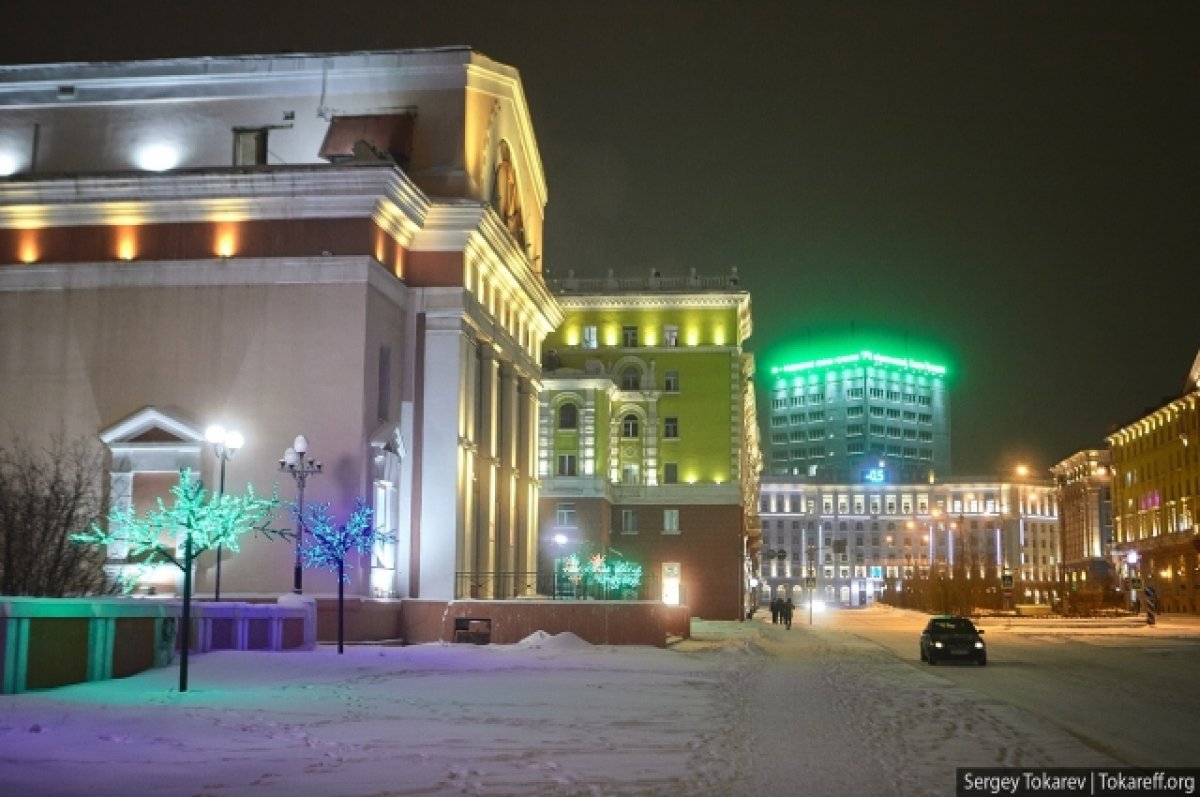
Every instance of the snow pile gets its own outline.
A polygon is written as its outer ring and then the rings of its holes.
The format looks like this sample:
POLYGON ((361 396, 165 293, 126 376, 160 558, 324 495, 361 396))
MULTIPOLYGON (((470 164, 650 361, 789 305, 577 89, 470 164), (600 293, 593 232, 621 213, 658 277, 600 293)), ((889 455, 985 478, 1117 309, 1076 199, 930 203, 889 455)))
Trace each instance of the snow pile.
POLYGON ((550 634, 539 629, 512 646, 519 649, 577 650, 594 647, 590 643, 571 632, 563 632, 556 634, 550 634))

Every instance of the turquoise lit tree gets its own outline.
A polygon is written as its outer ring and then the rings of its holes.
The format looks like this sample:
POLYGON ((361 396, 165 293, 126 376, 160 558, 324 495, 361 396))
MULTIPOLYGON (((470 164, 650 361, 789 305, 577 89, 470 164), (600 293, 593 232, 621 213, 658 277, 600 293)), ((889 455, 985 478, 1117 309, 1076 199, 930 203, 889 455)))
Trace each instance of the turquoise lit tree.
POLYGON ((375 528, 372 523, 373 513, 361 497, 356 497, 354 509, 345 523, 339 524, 329 512, 329 502, 306 505, 302 512, 296 504, 291 505, 298 527, 305 529, 309 536, 300 549, 304 567, 320 567, 336 572, 338 576, 338 654, 344 653, 344 585, 350 581, 347 569, 354 566, 347 559, 353 553, 369 555, 376 544, 395 542, 394 535, 375 528))
POLYGON ((640 564, 622 559, 612 559, 601 553, 592 553, 585 562, 578 553, 572 553, 563 558, 558 566, 560 576, 576 590, 581 587, 586 593, 591 586, 599 587, 606 598, 611 591, 637 590, 642 583, 643 569, 640 564))
POLYGON ((188 657, 190 642, 191 599, 193 563, 200 554, 219 545, 233 552, 239 551, 239 538, 246 532, 254 531, 270 538, 289 537, 289 532, 269 527, 280 503, 275 492, 270 498, 258 496, 248 484, 246 495, 210 494, 189 469, 183 469, 177 486, 170 488, 175 500, 169 507, 160 496, 156 507, 140 516, 131 506, 110 511, 106 529, 94 523, 88 531, 73 535, 72 540, 79 544, 109 545, 119 543, 127 544, 130 558, 140 560, 144 568, 168 562, 183 571, 183 612, 182 617, 179 691, 184 692, 188 687, 188 657), (182 554, 170 544, 180 533, 183 537, 182 554))

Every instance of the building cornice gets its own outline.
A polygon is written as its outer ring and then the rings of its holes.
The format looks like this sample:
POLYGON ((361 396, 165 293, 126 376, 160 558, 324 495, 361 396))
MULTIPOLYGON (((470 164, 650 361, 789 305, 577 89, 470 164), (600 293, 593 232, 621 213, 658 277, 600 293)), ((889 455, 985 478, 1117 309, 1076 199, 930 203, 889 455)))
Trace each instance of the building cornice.
POLYGON ((213 221, 231 222, 266 219, 297 219, 371 217, 403 243, 410 242, 430 209, 430 201, 403 172, 388 163, 380 167, 328 165, 187 170, 177 172, 45 177, 0 182, 0 227, 23 229, 118 224, 144 224, 213 221))

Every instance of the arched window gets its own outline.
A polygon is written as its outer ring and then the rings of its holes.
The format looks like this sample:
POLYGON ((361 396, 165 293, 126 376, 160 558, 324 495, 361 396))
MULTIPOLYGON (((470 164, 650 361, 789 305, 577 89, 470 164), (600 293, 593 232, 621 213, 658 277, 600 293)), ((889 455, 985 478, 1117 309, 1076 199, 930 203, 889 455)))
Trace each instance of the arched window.
POLYGON ((640 389, 640 372, 635 366, 629 366, 622 371, 621 384, 622 389, 627 390, 636 390, 640 389))
POLYGON ((627 414, 622 420, 622 437, 627 438, 636 438, 639 434, 639 424, 637 416, 633 414, 627 414))
POLYGON ((561 405, 558 412, 558 428, 561 430, 572 430, 577 429, 578 417, 578 411, 577 407, 574 403, 568 402, 561 405))

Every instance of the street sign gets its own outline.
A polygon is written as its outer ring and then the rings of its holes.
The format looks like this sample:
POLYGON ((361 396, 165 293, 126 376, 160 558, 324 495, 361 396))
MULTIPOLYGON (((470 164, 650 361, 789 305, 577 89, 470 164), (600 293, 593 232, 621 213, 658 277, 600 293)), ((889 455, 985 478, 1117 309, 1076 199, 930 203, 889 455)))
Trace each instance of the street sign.
POLYGON ((1139 577, 1133 577, 1130 581, 1130 588, 1133 590, 1141 590, 1143 587, 1143 580, 1139 577))
POLYGON ((815 589, 817 586, 817 578, 813 576, 809 576, 804 579, 806 589, 815 589))
POLYGON ((1013 575, 1009 573, 1002 574, 1002 586, 1006 591, 1010 591, 1013 587, 1014 583, 1013 575))

